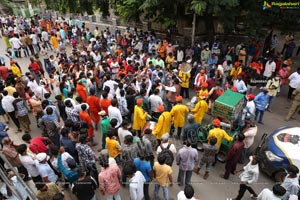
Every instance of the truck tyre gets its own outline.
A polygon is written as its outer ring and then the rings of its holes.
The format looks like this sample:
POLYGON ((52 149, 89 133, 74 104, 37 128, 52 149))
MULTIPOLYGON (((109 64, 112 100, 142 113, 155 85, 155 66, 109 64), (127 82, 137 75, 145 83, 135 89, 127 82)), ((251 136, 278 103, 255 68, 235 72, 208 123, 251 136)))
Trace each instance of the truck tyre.
POLYGON ((220 151, 217 155, 217 160, 222 163, 225 163, 226 161, 226 153, 222 151, 220 151))
POLYGON ((273 177, 276 182, 281 183, 283 182, 286 176, 287 175, 285 171, 278 171, 276 172, 275 172, 273 177))

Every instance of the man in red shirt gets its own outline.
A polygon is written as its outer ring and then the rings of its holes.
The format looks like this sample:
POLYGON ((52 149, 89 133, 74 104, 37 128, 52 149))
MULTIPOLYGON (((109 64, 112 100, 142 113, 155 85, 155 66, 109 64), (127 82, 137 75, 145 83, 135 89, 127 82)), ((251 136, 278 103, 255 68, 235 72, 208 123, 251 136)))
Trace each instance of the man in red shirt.
POLYGON ((0 80, 6 80, 6 79, 8 76, 8 67, 4 66, 0 66, 0 80))
POLYGON ((48 153, 48 148, 45 143, 49 144, 53 144, 51 140, 49 138, 45 137, 38 136, 33 138, 32 138, 30 134, 27 133, 22 136, 22 140, 29 144, 29 148, 31 151, 31 152, 36 154, 41 153, 48 153))
POLYGON ((41 70, 40 66, 35 60, 32 56, 30 59, 31 63, 30 63, 28 68, 30 72, 34 75, 35 79, 39 85, 40 75, 40 70, 41 70))
POLYGON ((87 111, 87 106, 84 104, 82 104, 81 107, 82 112, 81 110, 79 117, 80 115, 80 120, 86 122, 89 126, 88 133, 88 137, 90 141, 93 146, 97 145, 97 143, 94 143, 93 136, 94 138, 94 130, 93 126, 92 121, 88 112, 87 111))

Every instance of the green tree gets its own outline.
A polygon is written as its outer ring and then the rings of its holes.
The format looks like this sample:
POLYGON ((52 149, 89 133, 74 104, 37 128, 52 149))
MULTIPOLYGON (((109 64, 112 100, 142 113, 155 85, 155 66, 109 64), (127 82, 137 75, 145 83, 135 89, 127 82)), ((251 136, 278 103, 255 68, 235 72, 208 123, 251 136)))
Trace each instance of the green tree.
POLYGON ((214 24, 214 20, 218 20, 223 23, 223 24, 226 28, 224 29, 228 29, 227 25, 231 28, 235 26, 232 24, 236 21, 232 19, 236 16, 232 11, 232 10, 239 6, 239 0, 192 0, 191 3, 191 10, 197 15, 205 21, 205 24, 209 39, 211 41, 213 40, 213 36, 215 33, 214 24))

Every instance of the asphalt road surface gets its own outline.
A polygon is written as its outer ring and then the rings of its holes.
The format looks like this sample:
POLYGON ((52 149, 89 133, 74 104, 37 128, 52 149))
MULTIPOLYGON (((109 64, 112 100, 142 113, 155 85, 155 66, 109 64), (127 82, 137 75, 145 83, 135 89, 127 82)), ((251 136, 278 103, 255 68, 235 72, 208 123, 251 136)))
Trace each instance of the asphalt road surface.
MULTIPOLYGON (((195 196, 203 200, 224 200, 236 197, 239 187, 239 179, 238 175, 231 175, 228 181, 220 178, 219 175, 224 172, 224 168, 225 164, 221 163, 217 163, 215 167, 212 168, 209 178, 205 181, 202 177, 204 173, 204 169, 200 170, 200 175, 193 174, 192 179, 192 184, 195 190, 195 196)), ((250 149, 254 149, 259 145, 260 139, 263 133, 270 133, 277 128, 284 126, 295 126, 299 125, 300 116, 296 115, 296 120, 292 120, 288 122, 284 122, 284 118, 288 111, 291 102, 287 100, 286 96, 288 87, 286 85, 277 99, 276 97, 273 108, 273 113, 265 112, 264 120, 264 125, 258 124, 258 132, 253 147, 250 149)), ((260 173, 259 180, 253 187, 257 194, 264 188, 272 188, 274 181, 262 173, 260 173)), ((9 130, 9 134, 14 140, 15 144, 19 144, 23 143, 21 139, 22 133, 15 133, 13 122, 10 122, 11 129, 9 130)), ((169 188, 169 193, 170 199, 177 199, 178 192, 184 189, 176 184, 169 188)), ((29 57, 23 57, 17 60, 22 69, 22 74, 28 71, 29 57)), ((32 115, 30 113, 31 123, 31 132, 32 136, 40 135, 41 131, 37 127, 32 115)), ((93 148, 96 152, 100 148, 101 140, 99 131, 95 131, 95 140, 99 145, 93 148)), ((128 188, 121 188, 121 197, 125 200, 129 200, 129 192, 128 188)), ((175 162, 173 165, 173 180, 176 181, 178 173, 178 167, 175 162)), ((5 46, 3 40, 0 38, 0 55, 5 55, 5 46)), ((70 190, 66 189, 64 191, 66 195, 67 199, 76 199, 70 192, 70 190)), ((203 123, 206 124, 212 119, 210 116, 206 115, 203 123)), ((150 185, 150 196, 153 196, 154 185, 150 185)), ((251 199, 250 194, 246 192, 244 198, 246 200, 251 199)), ((97 199, 103 199, 103 197, 97 189, 97 199)), ((177 150, 182 146, 179 142, 175 142, 177 150)), ((199 152, 199 157, 200 159, 203 153, 199 152)), ((160 196, 162 199, 162 191, 160 191, 160 196)), ((68 53, 70 53, 70 47, 68 47, 68 53)), ((9 61, 7 58, 6 62, 8 65, 9 61)), ((242 167, 240 164, 237 169, 242 167)), ((50 56, 53 52, 49 52, 50 56)), ((33 184, 29 183, 33 188, 33 184)), ((297 66, 292 67, 296 68, 297 66)))

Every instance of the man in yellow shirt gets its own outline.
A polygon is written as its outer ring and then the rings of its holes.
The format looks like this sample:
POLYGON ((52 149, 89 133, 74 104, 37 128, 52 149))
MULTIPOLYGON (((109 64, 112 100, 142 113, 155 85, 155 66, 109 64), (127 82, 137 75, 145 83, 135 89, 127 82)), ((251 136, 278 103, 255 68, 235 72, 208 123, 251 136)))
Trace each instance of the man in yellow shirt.
POLYGON ((171 127, 171 136, 172 136, 175 130, 176 128, 177 130, 177 138, 180 139, 181 137, 181 131, 184 126, 185 122, 185 115, 189 112, 189 108, 185 105, 182 104, 182 96, 177 96, 176 99, 177 104, 174 106, 170 112, 171 115, 173 119, 173 123, 171 127))
POLYGON ((153 168, 154 177, 156 180, 154 194, 154 199, 158 199, 159 191, 160 187, 162 187, 163 193, 163 199, 165 200, 169 199, 168 190, 168 186, 173 186, 173 180, 172 175, 173 171, 171 167, 169 165, 165 164, 165 160, 166 160, 165 156, 161 154, 159 154, 157 159, 158 161, 159 162, 155 162, 153 168))
POLYGON ((141 98, 140 98, 136 100, 137 106, 136 104, 134 108, 133 125, 133 130, 137 131, 139 137, 141 136, 141 132, 145 126, 146 122, 147 114, 148 113, 144 111, 142 107, 143 103, 143 99, 141 98))
POLYGON ((232 77, 232 80, 236 80, 238 75, 242 72, 242 68, 241 63, 237 61, 237 62, 234 63, 234 67, 232 68, 230 72, 230 76, 232 77))
POLYGON ((208 94, 204 93, 203 92, 202 96, 199 97, 200 99, 195 106, 191 111, 194 115, 195 122, 196 122, 200 124, 202 123, 203 118, 205 114, 208 110, 208 105, 206 101, 206 99, 208 96, 208 94))
POLYGON ((171 116, 170 112, 166 111, 163 110, 165 110, 163 105, 162 105, 158 107, 157 108, 157 112, 161 113, 157 123, 154 128, 152 132, 152 134, 156 136, 156 139, 160 140, 161 138, 164 134, 169 132, 171 121, 171 116))
POLYGON ((15 87, 14 87, 12 82, 9 80, 7 80, 6 83, 6 87, 3 89, 7 91, 9 96, 13 96, 13 93, 16 92, 17 92, 15 87))
POLYGON ((227 134, 225 130, 221 129, 220 126, 221 121, 217 118, 216 117, 213 121, 213 124, 215 128, 209 131, 208 138, 207 136, 208 142, 212 136, 213 137, 217 138, 217 140, 218 152, 219 152, 222 142, 223 138, 224 139, 229 142, 230 142, 234 139, 232 137, 227 134))
POLYGON ((120 155, 121 151, 121 147, 119 143, 116 138, 116 136, 114 136, 113 132, 109 131, 107 132, 106 143, 106 147, 108 151, 109 157, 115 158, 117 160, 118 160, 117 157, 120 155))
POLYGON ((189 83, 191 76, 190 72, 184 72, 182 68, 179 72, 178 78, 179 77, 181 82, 180 86, 181 84, 181 89, 180 94, 183 98, 184 94, 185 92, 185 98, 189 98, 189 83))
POLYGON ((13 74, 20 78, 21 78, 21 73, 22 73, 20 69, 16 64, 15 61, 11 60, 10 63, 11 61, 11 69, 13 74))

